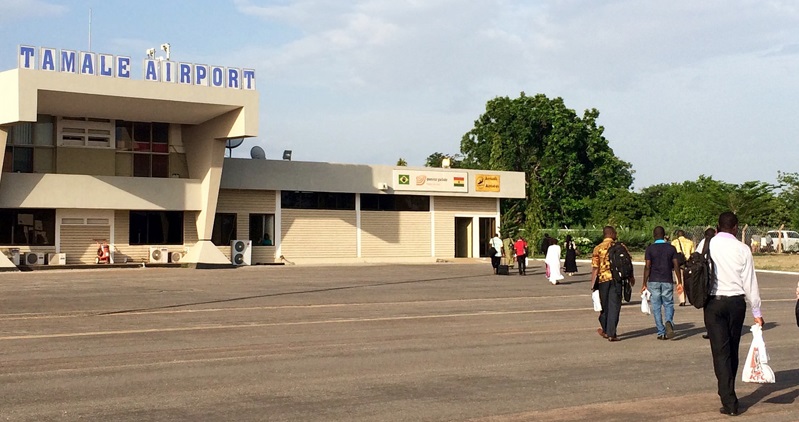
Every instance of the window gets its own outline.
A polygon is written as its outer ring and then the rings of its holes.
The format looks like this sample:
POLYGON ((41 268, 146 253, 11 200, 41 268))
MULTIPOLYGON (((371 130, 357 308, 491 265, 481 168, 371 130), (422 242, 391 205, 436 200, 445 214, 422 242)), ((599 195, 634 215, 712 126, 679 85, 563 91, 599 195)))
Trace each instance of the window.
POLYGON ((237 239, 237 214, 233 213, 216 213, 212 235, 212 243, 218 246, 230 245, 231 241, 237 239))
POLYGON ((430 201, 428 196, 406 195, 367 194, 361 194, 361 210, 368 211, 421 211, 426 212, 430 210, 430 201))
POLYGON ((20 123, 10 127, 3 166, 3 171, 8 172, 33 173, 51 173, 55 171, 55 154, 53 130, 53 117, 46 115, 39 115, 36 123, 20 123))
POLYGON ((56 121, 58 145, 68 147, 114 148, 114 125, 113 120, 81 117, 58 117, 56 121))
POLYGON ((288 209, 317 209, 340 210, 355 210, 355 194, 351 193, 329 193, 307 192, 293 192, 283 191, 281 194, 281 207, 288 209))
POLYGON ((55 246, 55 210, 41 209, 0 209, 0 244, 12 246, 34 245, 51 246, 55 246))
POLYGON ((117 155, 116 161, 117 175, 131 177, 169 177, 169 144, 168 139, 169 125, 165 123, 130 122, 117 120, 115 130, 115 136, 117 155))
POLYGON ((130 211, 129 236, 129 245, 176 245, 183 244, 183 211, 130 211))
POLYGON ((250 239, 253 245, 264 246, 274 246, 274 228, 275 214, 250 214, 250 239))

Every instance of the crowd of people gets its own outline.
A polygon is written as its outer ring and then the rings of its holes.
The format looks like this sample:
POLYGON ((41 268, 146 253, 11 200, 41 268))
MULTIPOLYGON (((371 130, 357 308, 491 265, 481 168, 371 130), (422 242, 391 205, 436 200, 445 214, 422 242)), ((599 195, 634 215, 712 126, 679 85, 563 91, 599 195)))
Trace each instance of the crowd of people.
MULTIPOLYGON (((714 371, 721 403, 720 413, 733 416, 739 414, 739 405, 735 390, 735 384, 739 363, 739 347, 748 302, 755 325, 764 325, 758 284, 753 261, 752 248, 738 239, 738 218, 733 212, 725 212, 719 215, 716 228, 707 230, 703 239, 696 245, 680 229, 674 233, 675 239, 670 242, 662 225, 653 229, 653 242, 646 248, 641 293, 647 292, 651 302, 650 310, 653 315, 657 340, 669 340, 675 337, 674 310, 675 296, 680 307, 690 303, 685 293, 683 275, 686 262, 694 252, 703 251, 706 242, 710 251, 712 282, 707 303, 702 305, 706 333, 703 337, 709 340, 714 371)), ((607 225, 603 230, 603 241, 593 249, 591 256, 591 291, 598 291, 601 308, 599 312, 597 334, 612 343, 622 340, 617 330, 625 285, 634 286, 636 281, 633 274, 622 280, 611 271, 610 249, 618 243, 616 228, 607 225)), ((544 234, 539 250, 543 254, 547 280, 554 285, 564 278, 561 270, 561 246, 557 239, 544 234)), ((567 235, 562 247, 566 250, 563 271, 570 276, 577 273, 576 256, 580 253, 572 237, 567 235)), ((529 246, 525 239, 519 237, 513 243, 513 252, 517 261, 520 275, 526 275, 529 246)), ((498 235, 491 241, 492 245, 501 244, 498 235)), ((798 300, 796 315, 799 326, 799 304, 798 300)), ((796 295, 799 300, 799 286, 796 295)))

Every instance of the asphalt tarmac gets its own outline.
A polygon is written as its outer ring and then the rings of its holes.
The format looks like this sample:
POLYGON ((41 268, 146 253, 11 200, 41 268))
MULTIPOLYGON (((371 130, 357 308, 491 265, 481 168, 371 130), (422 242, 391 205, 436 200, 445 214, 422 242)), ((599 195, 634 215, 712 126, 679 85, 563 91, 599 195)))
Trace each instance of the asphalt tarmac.
MULTIPOLYGON (((720 413, 708 341, 703 339, 702 311, 689 307, 676 308, 676 338, 658 342, 652 317, 641 313, 639 295, 621 309, 620 342, 609 342, 596 335, 597 317, 591 306, 587 264, 580 264, 581 273, 554 287, 544 279, 542 264, 536 263, 527 275, 494 276, 488 264, 442 264, 396 265, 248 267, 226 270, 200 270, 161 268, 0 273, 0 420, 19 421, 628 421, 655 420, 700 421, 729 419, 720 413)), ((794 315, 796 275, 758 273, 766 328, 764 335, 778 383, 763 385, 741 383, 736 383, 743 413, 737 420, 799 421, 799 332, 794 315)), ((745 333, 740 352, 743 362, 752 336, 745 333)))

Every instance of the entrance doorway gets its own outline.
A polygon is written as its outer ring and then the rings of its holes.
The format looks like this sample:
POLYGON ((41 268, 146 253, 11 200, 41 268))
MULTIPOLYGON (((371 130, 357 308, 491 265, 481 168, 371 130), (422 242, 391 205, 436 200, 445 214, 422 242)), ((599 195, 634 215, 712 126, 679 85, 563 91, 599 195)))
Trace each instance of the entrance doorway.
POLYGON ((472 257, 473 243, 473 218, 469 217, 455 217, 455 258, 465 258, 472 257))
POLYGON ((489 240, 493 237, 496 232, 496 218, 479 218, 479 257, 489 257, 488 250, 489 245, 488 244, 489 240))

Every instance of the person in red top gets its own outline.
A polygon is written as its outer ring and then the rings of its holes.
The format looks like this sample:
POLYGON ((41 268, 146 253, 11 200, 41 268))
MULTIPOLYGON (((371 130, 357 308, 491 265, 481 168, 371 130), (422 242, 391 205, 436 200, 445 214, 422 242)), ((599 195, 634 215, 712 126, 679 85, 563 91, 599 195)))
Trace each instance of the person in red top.
POLYGON ((519 275, 526 275, 526 267, 527 249, 528 243, 520 236, 513 246, 516 254, 519 272, 519 275))

